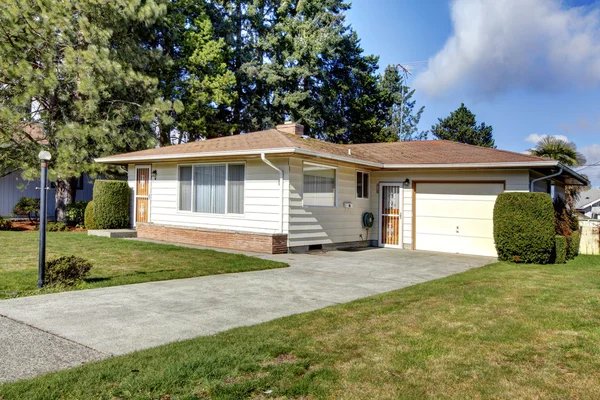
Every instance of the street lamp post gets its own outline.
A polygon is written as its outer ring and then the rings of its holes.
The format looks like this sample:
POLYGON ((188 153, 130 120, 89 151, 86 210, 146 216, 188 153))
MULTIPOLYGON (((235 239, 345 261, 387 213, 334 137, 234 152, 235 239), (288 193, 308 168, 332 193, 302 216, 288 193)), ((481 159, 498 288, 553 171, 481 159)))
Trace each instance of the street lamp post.
POLYGON ((38 288, 42 288, 44 283, 46 250, 46 231, 47 209, 47 181, 48 163, 51 158, 51 154, 47 151, 41 151, 38 156, 41 162, 40 194, 40 225, 39 230, 40 234, 39 249, 38 283, 38 288))

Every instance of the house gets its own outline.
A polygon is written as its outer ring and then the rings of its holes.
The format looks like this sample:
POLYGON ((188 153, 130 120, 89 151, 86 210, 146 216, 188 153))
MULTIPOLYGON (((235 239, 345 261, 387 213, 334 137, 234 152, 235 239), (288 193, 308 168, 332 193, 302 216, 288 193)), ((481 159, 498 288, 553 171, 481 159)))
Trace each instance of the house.
POLYGON ((423 141, 343 145, 304 137, 302 125, 284 123, 275 129, 117 155, 96 159, 102 163, 127 165, 132 193, 132 219, 139 237, 217 247, 271 253, 368 244, 387 247, 492 256, 496 255, 493 234, 493 209, 497 195, 506 191, 537 191, 563 193, 565 185, 588 185, 585 178, 556 161, 522 154, 444 141, 423 141), (363 225, 364 213, 373 213, 374 220, 371 228, 363 225))
MULTIPOLYGON (((0 216, 5 217, 11 217, 13 209, 15 205, 21 197, 41 198, 39 188, 40 184, 39 180, 28 181, 21 178, 21 171, 15 171, 0 177, 0 216)), ((93 180, 87 176, 81 176, 77 185, 76 201, 90 201, 92 198, 93 184, 93 180)), ((55 213, 55 190, 52 184, 48 191, 47 215, 49 219, 54 219, 55 213)))
POLYGON ((587 217, 593 219, 600 219, 600 188, 595 188, 581 193, 580 199, 577 202, 575 207, 577 211, 583 214, 587 217))

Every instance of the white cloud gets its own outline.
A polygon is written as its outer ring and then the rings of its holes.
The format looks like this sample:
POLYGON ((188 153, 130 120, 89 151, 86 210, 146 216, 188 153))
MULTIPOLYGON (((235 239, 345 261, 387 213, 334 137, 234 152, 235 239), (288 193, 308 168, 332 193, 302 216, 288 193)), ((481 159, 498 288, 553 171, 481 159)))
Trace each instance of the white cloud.
POLYGON ((586 87, 600 83, 600 7, 577 7, 565 9, 561 0, 454 0, 450 6, 454 32, 440 52, 430 59, 428 69, 416 77, 415 87, 430 95, 439 95, 464 84, 480 95, 492 95, 514 88, 522 88, 553 92, 561 87, 574 86, 586 87))
MULTIPOLYGON (((533 144, 537 144, 539 141, 548 136, 549 135, 541 134, 531 134, 525 138, 525 141, 533 144)), ((569 142, 569 138, 563 135, 552 135, 552 137, 568 142, 569 142)))

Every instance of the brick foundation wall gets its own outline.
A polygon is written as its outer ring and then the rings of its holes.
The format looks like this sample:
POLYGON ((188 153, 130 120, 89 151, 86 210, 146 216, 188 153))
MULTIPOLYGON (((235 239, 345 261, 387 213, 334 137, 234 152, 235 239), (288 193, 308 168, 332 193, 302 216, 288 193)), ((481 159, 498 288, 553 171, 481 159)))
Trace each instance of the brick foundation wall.
POLYGON ((159 225, 155 225, 151 223, 137 223, 137 237, 141 238, 209 247, 273 254, 282 254, 288 252, 287 241, 287 234, 267 234, 200 229, 196 228, 187 228, 159 225))

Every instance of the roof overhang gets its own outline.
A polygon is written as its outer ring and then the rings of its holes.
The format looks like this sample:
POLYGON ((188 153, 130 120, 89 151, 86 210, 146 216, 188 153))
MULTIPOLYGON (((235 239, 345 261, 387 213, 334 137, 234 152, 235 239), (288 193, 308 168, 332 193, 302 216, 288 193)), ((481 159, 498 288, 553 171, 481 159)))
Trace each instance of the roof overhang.
POLYGON ((285 156, 300 155, 320 159, 337 161, 382 170, 418 170, 473 169, 491 169, 506 168, 515 169, 522 168, 526 169, 535 168, 547 169, 558 168, 563 168, 563 175, 566 175, 565 183, 572 185, 586 186, 590 184, 589 180, 568 167, 561 164, 557 161, 551 160, 519 162, 473 163, 422 164, 386 164, 358 159, 351 156, 344 156, 298 148, 277 148, 273 149, 260 149, 229 151, 205 152, 177 154, 131 155, 113 156, 95 159, 96 162, 108 164, 117 164, 121 165, 154 162, 169 162, 210 159, 239 158, 264 155, 285 156), (569 178, 570 183, 566 182, 569 178))

